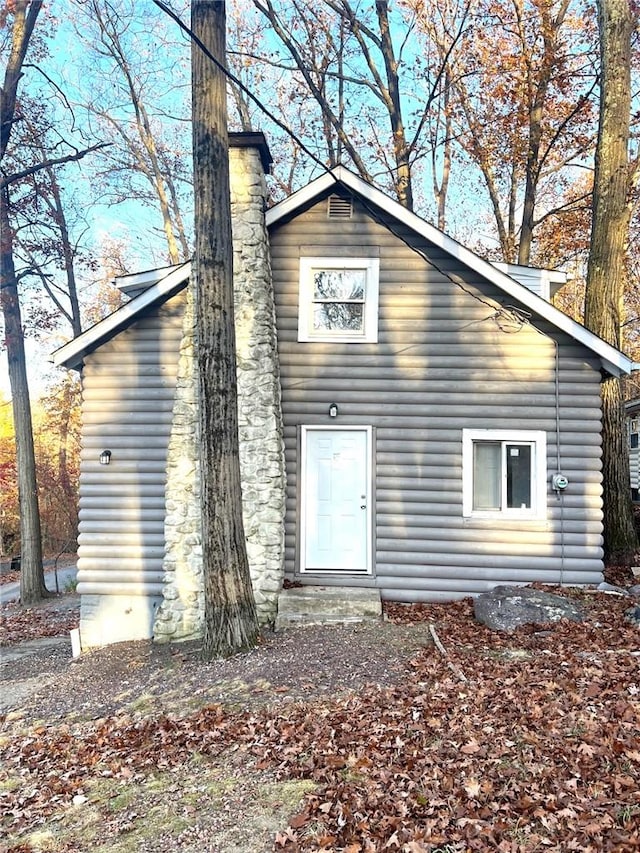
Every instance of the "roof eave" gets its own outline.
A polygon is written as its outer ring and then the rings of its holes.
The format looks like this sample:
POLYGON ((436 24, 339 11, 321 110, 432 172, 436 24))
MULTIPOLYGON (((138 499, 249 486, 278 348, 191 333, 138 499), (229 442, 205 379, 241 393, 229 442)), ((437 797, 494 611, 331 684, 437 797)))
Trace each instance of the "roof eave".
MULTIPOLYGON (((615 362, 609 360, 605 358, 601 358, 601 365, 603 370, 614 377, 619 377, 630 374, 635 369, 636 369, 633 362, 621 353, 619 354, 623 357, 615 362)), ((615 349, 614 352, 618 352, 615 349)))
POLYGON ((50 361, 55 365, 79 370, 86 355, 130 325, 147 309, 170 298, 183 288, 190 276, 191 267, 189 262, 171 270, 168 274, 101 321, 51 354, 50 361))

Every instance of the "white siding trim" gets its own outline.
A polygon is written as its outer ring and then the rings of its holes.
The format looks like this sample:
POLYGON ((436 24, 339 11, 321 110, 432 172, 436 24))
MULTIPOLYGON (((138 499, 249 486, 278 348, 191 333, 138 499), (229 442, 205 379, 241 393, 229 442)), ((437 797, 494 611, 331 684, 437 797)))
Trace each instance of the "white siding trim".
POLYGON ((49 359, 57 366, 77 367, 81 364, 86 353, 117 334, 136 320, 143 311, 165 300, 182 288, 190 277, 191 263, 185 263, 145 290, 112 314, 54 352, 49 359))
POLYGON ((547 503, 547 468, 546 435, 545 431, 529 430, 463 429, 462 433, 463 481, 463 518, 476 518, 511 520, 515 519, 530 520, 546 519, 547 503), (518 509, 494 511, 479 511, 473 509, 473 445, 474 441, 488 441, 522 443, 532 443, 535 455, 532 467, 532 508, 525 510, 518 509))
POLYGON ((139 292, 155 284, 162 279, 175 270, 182 268, 184 264, 173 264, 168 266, 119 276, 116 276, 114 280, 115 286, 127 295, 131 294, 135 295, 139 292))

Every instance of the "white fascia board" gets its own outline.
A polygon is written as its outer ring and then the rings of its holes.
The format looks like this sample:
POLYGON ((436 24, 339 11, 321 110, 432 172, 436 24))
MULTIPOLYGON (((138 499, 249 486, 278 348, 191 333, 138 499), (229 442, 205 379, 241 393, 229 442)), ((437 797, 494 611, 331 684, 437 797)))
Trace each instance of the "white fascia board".
POLYGON ((102 342, 112 337, 135 320, 141 313, 158 302, 162 301, 173 292, 177 292, 190 277, 191 266, 188 262, 175 269, 100 322, 58 349, 49 358, 55 366, 78 367, 81 363, 85 354, 102 342))
POLYGON ((495 285, 506 294, 522 304, 534 314, 544 319, 589 349, 601 359, 602 367, 614 376, 631 373, 633 362, 624 354, 557 309, 552 304, 536 294, 499 269, 395 201, 344 167, 338 165, 269 210, 266 215, 267 227, 290 215, 336 183, 341 183, 390 215, 495 285))
POLYGON ((542 268, 496 261, 490 263, 499 270, 505 272, 516 280, 522 282, 524 278, 529 278, 560 286, 567 283, 568 277, 566 271, 546 268, 542 268))
POLYGON ((125 293, 154 285, 173 271, 182 268, 183 264, 176 264, 165 267, 116 276, 114 280, 116 287, 125 293))
POLYGON ((293 213, 341 180, 337 173, 342 167, 336 167, 330 172, 326 172, 305 186, 267 210, 265 216, 267 228, 293 213))

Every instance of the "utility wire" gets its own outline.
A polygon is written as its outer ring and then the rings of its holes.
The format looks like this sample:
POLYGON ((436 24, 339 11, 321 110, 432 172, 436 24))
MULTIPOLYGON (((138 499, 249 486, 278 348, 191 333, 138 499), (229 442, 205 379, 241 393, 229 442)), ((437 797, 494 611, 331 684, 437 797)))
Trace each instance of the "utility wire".
MULTIPOLYGON (((513 333, 521 330, 524 325, 528 323, 531 315, 518 307, 491 303, 474 293, 445 270, 441 268, 423 251, 411 243, 398 231, 389 225, 364 199, 360 198, 361 203, 377 222, 385 227, 438 272, 469 296, 492 309, 494 313, 486 319, 494 319, 503 333, 513 333), (511 323, 515 323, 516 329, 505 328, 500 323, 500 319, 506 319, 511 323)), ((214 64, 230 81, 240 88, 243 93, 272 121, 284 132, 325 172, 333 177, 338 182, 332 170, 315 154, 306 145, 284 122, 275 116, 251 90, 222 63, 214 56, 187 24, 162 0, 153 0, 154 4, 172 19, 187 36, 214 64)))
POLYGON ((273 122, 296 142, 305 153, 324 171, 332 175, 332 170, 315 154, 310 150, 300 138, 295 135, 288 126, 274 115, 247 86, 213 55, 205 45, 174 11, 161 0, 153 0, 154 4, 176 22, 180 28, 188 37, 214 64, 225 76, 229 80, 241 89, 244 94, 273 122))

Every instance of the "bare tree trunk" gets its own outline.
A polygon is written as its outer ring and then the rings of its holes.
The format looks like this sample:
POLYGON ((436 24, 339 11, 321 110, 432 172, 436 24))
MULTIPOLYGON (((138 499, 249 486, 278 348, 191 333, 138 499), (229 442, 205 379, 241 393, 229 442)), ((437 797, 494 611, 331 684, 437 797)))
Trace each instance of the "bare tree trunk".
POLYGON ((122 40, 122 23, 117 10, 111 3, 100 0, 91 0, 90 9, 95 23, 99 30, 104 51, 115 64, 122 77, 134 112, 136 133, 132 136, 129 125, 123 123, 108 112, 89 107, 94 112, 110 124, 120 137, 135 164, 135 168, 147 179, 157 200, 171 263, 176 264, 188 257, 190 253, 180 214, 176 190, 171 178, 168 160, 162 153, 161 146, 154 132, 153 122, 144 99, 144 88, 131 63, 122 40))
POLYGON ((57 177, 55 170, 51 168, 46 171, 49 178, 53 202, 51 206, 59 229, 62 256, 67 283, 67 292, 70 308, 68 314, 54 296, 51 290, 47 288, 54 301, 60 308, 63 314, 67 316, 71 324, 74 337, 80 336, 82 329, 82 322, 75 271, 75 248, 72 244, 57 177))
POLYGON ((59 188, 56 183, 55 194, 55 201, 58 212, 60 232, 67 283, 67 290, 70 306, 70 317, 74 337, 80 336, 82 329, 82 321, 75 271, 75 253, 71 241, 67 223, 59 192, 59 188))
POLYGON ((409 210, 413 210, 413 198, 409 150, 404 129, 398 72, 398 64, 394 49, 388 17, 388 0, 376 0, 376 12, 380 28, 382 52, 385 66, 389 103, 389 116, 391 125, 394 155, 396 162, 396 173, 394 179, 398 201, 409 210))
MULTIPOLYGON (((195 251, 194 280, 199 380, 202 520, 205 617, 203 651, 204 659, 228 655, 254 646, 257 640, 258 624, 246 552, 242 515, 237 416, 237 394, 232 271, 232 250, 225 76, 194 42, 192 49, 194 192, 195 200, 195 251)), ((226 13, 224 2, 212 3, 207 0, 191 0, 191 29, 214 57, 224 64, 226 13)))
POLYGON ((437 206, 437 226, 443 232, 446 227, 446 206, 448 189, 451 171, 452 155, 452 123, 450 107, 450 89, 451 85, 449 72, 445 69, 444 76, 444 89, 441 110, 444 126, 444 136, 442 144, 442 162, 439 181, 438 178, 438 151, 439 147, 438 128, 440 121, 440 114, 434 120, 437 129, 432 133, 431 146, 432 182, 434 196, 437 206))
POLYGON ((32 424, 22 323, 13 255, 12 233, 8 212, 8 187, 0 191, 0 304, 3 315, 16 444, 16 454, 21 536, 21 565, 20 594, 21 604, 28 605, 40 600, 47 592, 44 581, 41 536, 32 424))
MULTIPOLYGON (((43 575, 41 538, 32 425, 21 315, 13 256, 13 236, 9 219, 9 189, 5 184, 0 191, 0 307, 3 314, 16 443, 16 457, 19 499, 21 542, 21 600, 23 604, 30 604, 40 599, 46 592, 43 575)), ((4 159, 14 123, 17 89, 29 43, 42 3, 21 1, 14 4, 10 52, 5 70, 0 101, 0 162, 4 159)))
MULTIPOLYGON (((599 0, 599 19, 601 66, 600 82, 601 94, 599 129, 595 160, 592 234, 588 264, 585 309, 585 324, 592 331, 617 348, 621 345, 622 306, 625 282, 624 260, 629 237, 631 172, 628 154, 631 95, 630 76, 632 16, 629 0, 599 0)), ((603 481, 605 557, 609 559, 622 555, 627 556, 638 547, 631 502, 628 452, 625 439, 625 416, 619 378, 609 378, 602 384, 603 427, 603 481)))
MULTIPOLYGON (((558 52, 558 33, 565 19, 570 0, 563 0, 554 19, 550 8, 540 7, 544 25, 543 29, 544 53, 538 78, 529 106, 529 132, 526 169, 526 182, 523 206, 522 221, 518 251, 518 264, 529 265, 535 224, 534 214, 539 180, 543 162, 540 156, 540 151, 543 134, 543 122, 554 65, 558 52)), ((526 35, 523 22, 519 14, 518 21, 522 31, 522 44, 526 45, 526 35)), ((527 64, 530 69, 532 64, 527 58, 527 64)), ((529 78, 534 79, 533 70, 529 78)))
POLYGON ((42 8, 42 0, 34 0, 30 2, 26 0, 16 0, 13 11, 14 20, 11 38, 11 48, 5 71, 0 102, 0 162, 4 158, 15 119, 15 107, 17 95, 17 88, 22 75, 22 68, 35 23, 42 8))

